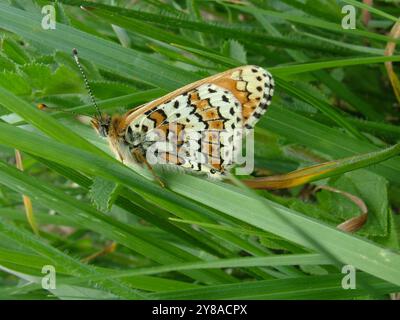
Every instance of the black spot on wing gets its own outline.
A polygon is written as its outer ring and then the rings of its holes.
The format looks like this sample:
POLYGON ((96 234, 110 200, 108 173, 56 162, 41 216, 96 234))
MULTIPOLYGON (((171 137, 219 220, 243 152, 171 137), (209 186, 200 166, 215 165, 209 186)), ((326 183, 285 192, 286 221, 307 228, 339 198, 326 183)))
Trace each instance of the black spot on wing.
POLYGON ((226 95, 222 95, 222 100, 225 102, 229 103, 229 99, 226 95))

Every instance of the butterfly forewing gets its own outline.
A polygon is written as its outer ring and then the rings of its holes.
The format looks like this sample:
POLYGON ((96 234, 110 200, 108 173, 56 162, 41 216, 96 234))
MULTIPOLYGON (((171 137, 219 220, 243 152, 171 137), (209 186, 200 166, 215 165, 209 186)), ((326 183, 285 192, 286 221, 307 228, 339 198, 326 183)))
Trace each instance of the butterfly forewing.
POLYGON ((213 174, 221 174, 231 165, 234 153, 239 151, 235 144, 235 139, 234 135, 236 130, 247 130, 253 128, 267 108, 271 101, 274 89, 273 77, 263 68, 256 66, 243 66, 199 81, 175 91, 140 108, 127 113, 123 119, 125 139, 132 148, 140 147, 147 152, 147 146, 152 145, 158 156, 168 163, 173 164, 196 171, 202 171, 213 174))

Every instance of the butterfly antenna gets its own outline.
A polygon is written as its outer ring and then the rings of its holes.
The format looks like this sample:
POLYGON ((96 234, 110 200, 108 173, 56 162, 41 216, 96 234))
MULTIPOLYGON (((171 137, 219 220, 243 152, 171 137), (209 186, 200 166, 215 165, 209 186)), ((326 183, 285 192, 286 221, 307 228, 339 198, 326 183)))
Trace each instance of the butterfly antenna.
POLYGON ((81 64, 79 60, 78 53, 77 49, 75 47, 72 51, 74 59, 82 75, 85 85, 86 89, 87 89, 91 100, 101 120, 101 113, 99 108, 97 104, 94 96, 85 73, 81 64))

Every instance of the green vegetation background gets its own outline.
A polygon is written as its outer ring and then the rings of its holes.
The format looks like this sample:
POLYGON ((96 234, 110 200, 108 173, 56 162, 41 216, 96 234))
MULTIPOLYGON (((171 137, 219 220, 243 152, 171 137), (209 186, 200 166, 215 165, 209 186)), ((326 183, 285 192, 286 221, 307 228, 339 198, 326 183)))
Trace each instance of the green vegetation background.
POLYGON ((376 152, 399 141, 399 106, 383 62, 400 60, 395 50, 393 56, 385 57, 388 34, 400 14, 400 4, 395 1, 375 1, 367 27, 362 19, 365 9, 360 1, 307 0, 235 1, 158 0, 85 2, 64 0, 54 3, 43 1, 0 0, 0 7, 0 205, 0 299, 7 299, 331 299, 389 299, 389 294, 400 291, 399 214, 400 159, 395 157, 376 165, 376 152), (225 183, 209 181, 201 177, 165 172, 162 179, 168 184, 164 189, 148 178, 113 159, 105 142, 95 135, 93 130, 73 116, 60 113, 49 114, 35 108, 38 103, 69 109, 81 114, 94 113, 78 69, 71 56, 71 48, 77 48, 101 109, 108 113, 123 112, 198 79, 244 64, 257 64, 270 70, 278 84, 272 106, 256 127, 256 175, 282 174, 317 163, 364 154, 358 170, 350 165, 334 176, 283 191, 256 191, 225 183), (335 226, 360 214, 360 209, 345 196, 325 190, 315 191, 314 186, 327 186, 349 193, 365 202, 368 209, 368 222, 355 235, 339 231, 335 226), (343 290, 341 268, 348 263, 358 269, 356 290, 343 290), (346 3, 356 6, 357 29, 342 29, 342 8, 346 3), (56 30, 43 30, 41 7, 52 3, 56 10, 56 30), (54 265, 57 276, 56 289, 42 289, 43 265, 54 265), (23 154, 24 173, 15 168, 15 148, 23 154), (22 194, 31 198, 33 211, 27 220, 22 194))

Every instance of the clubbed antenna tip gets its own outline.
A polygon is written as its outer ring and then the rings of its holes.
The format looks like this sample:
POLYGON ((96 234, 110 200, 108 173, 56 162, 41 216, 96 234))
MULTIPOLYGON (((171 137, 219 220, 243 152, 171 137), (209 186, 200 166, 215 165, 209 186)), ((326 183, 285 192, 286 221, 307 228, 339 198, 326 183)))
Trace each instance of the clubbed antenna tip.
POLYGON ((38 109, 41 110, 46 110, 48 108, 46 104, 42 103, 39 103, 37 106, 38 109))

